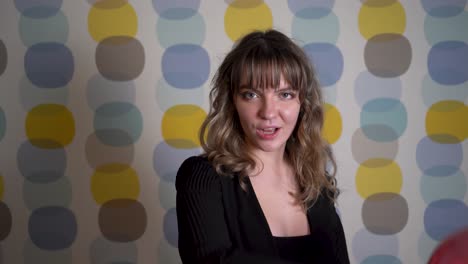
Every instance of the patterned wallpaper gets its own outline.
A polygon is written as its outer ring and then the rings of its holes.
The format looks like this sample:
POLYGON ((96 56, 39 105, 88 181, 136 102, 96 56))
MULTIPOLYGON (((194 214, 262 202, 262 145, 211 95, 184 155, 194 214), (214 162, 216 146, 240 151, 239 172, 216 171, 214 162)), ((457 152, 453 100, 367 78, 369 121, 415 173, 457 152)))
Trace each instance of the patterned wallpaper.
POLYGON ((0 2, 0 263, 180 263, 177 248, 177 220, 175 210, 175 174, 183 159, 201 152, 197 136, 198 128, 207 114, 210 79, 235 40, 252 29, 279 29, 296 40, 304 49, 316 68, 325 97, 326 117, 324 135, 333 146, 339 165, 338 180, 342 193, 337 205, 345 230, 352 263, 425 263, 436 245, 450 234, 468 226, 467 186, 468 172, 468 44, 468 13, 466 0, 425 0, 415 1, 377 0, 345 1, 321 0, 314 1, 294 0, 283 1, 239 0, 212 1, 188 0, 157 0, 137 1, 115 0, 13 0, 0 2))

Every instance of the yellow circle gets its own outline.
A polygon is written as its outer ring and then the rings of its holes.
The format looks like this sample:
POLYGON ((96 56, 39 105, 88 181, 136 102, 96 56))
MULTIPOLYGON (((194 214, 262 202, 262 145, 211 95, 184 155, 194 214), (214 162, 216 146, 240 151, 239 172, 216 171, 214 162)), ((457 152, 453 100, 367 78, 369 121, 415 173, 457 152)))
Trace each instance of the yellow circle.
POLYGON ((4 199, 3 198, 4 190, 4 185, 3 178, 0 174, 0 200, 4 199))
POLYGON ((329 144, 333 144, 340 138, 342 131, 342 120, 341 115, 338 109, 332 105, 327 103, 324 106, 325 112, 325 116, 324 125, 322 131, 323 136, 327 141, 329 144))
POLYGON ((65 106, 56 104, 43 104, 35 107, 30 110, 27 115, 25 125, 26 134, 30 142, 34 145, 41 148, 61 148, 69 144, 73 140, 75 132, 75 125, 73 115, 65 106))
POLYGON ((368 160, 361 164, 358 169, 356 175, 356 185, 357 191, 361 197, 365 199, 372 195, 379 193, 400 193, 402 186, 403 179, 400 167, 394 161, 386 159, 376 159, 378 158, 368 160))
POLYGON ((100 42, 104 39, 114 36, 126 36, 133 37, 136 35, 138 26, 138 17, 133 7, 124 0, 103 0, 93 5, 88 15, 88 30, 90 35, 96 42, 100 42))
POLYGON ((137 200, 140 192, 139 178, 135 170, 126 164, 116 163, 110 163, 98 167, 92 177, 91 182, 91 190, 94 198, 97 204, 102 204, 111 200, 118 199, 126 199, 137 200))
POLYGON ((406 16, 404 8, 399 1, 394 0, 392 1, 388 0, 384 1, 380 0, 369 0, 361 8, 359 12, 358 19, 359 29, 361 34, 365 39, 369 39, 377 35, 388 33, 400 34, 400 35, 404 33, 406 25, 406 16))
POLYGON ((176 148, 186 149, 199 147, 200 143, 198 137, 199 129, 206 116, 205 111, 196 105, 177 105, 168 109, 164 114, 162 121, 162 134, 166 143, 176 148))
MULTIPOLYGON (((251 4, 252 0, 236 0, 227 7, 224 19, 225 31, 229 38, 234 42, 244 35, 254 30, 266 30, 272 28, 273 24, 273 17, 270 8, 262 1, 257 4, 251 4)), ((258 0, 253 2, 259 2, 258 0)))
POLYGON ((468 136, 468 107, 463 102, 450 100, 451 101, 441 101, 434 104, 430 107, 426 115, 426 132, 431 139, 439 143, 449 143, 447 144, 459 143, 465 140, 468 136))

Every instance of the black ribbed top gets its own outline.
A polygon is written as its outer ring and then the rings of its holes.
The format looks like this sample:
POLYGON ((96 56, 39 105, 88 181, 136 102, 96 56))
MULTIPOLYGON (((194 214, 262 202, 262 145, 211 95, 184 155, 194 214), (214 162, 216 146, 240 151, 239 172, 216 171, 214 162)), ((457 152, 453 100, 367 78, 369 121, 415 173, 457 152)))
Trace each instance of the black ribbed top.
POLYGON ((280 257, 286 260, 294 261, 302 263, 310 263, 313 258, 311 247, 313 240, 312 235, 304 235, 306 236, 283 237, 273 237, 274 242, 278 250, 280 257))

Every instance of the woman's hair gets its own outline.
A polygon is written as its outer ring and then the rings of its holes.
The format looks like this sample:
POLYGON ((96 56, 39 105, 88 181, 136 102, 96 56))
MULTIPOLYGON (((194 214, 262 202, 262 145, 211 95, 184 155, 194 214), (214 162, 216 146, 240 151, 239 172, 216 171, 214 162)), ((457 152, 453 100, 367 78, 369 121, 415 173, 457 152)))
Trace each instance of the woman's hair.
POLYGON ((335 181, 336 164, 329 145, 322 137, 322 129, 324 121, 324 112, 321 91, 313 68, 305 52, 287 36, 275 30, 266 31, 256 31, 248 34, 238 41, 224 59, 217 71, 212 81, 212 89, 209 97, 211 106, 207 117, 200 128, 200 141, 206 156, 220 175, 227 175, 238 174, 241 185, 245 188, 244 178, 249 170, 255 168, 255 161, 247 150, 245 136, 234 103, 234 97, 238 92, 241 85, 254 88, 278 87, 282 76, 290 87, 298 92, 300 103, 300 111, 296 126, 286 144, 285 154, 295 172, 299 191, 293 194, 297 202, 305 208, 309 208, 319 196, 325 194, 334 202, 338 194, 335 181), (331 171, 327 170, 327 165, 331 166, 331 171))

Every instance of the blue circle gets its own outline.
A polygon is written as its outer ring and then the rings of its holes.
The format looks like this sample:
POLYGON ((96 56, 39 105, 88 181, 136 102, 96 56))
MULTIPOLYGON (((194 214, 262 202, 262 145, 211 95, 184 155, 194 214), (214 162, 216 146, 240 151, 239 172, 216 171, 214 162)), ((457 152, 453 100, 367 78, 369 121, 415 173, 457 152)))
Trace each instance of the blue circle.
POLYGON ((188 18, 196 14, 196 13, 199 8, 200 4, 200 0, 180 0, 176 1, 168 0, 152 0, 153 6, 156 12, 161 16, 165 18, 170 19, 179 20, 188 18))
POLYGON ((329 14, 333 8, 335 1, 333 0, 316 0, 312 1, 296 0, 288 0, 288 6, 291 11, 296 15, 294 16, 300 17, 306 19, 315 19, 320 18, 329 14))
POLYGON ((382 142, 389 142, 397 139, 405 132, 407 125, 407 112, 405 106, 398 100, 390 98, 380 98, 369 101, 364 105, 361 112, 360 119, 361 128, 364 134, 369 138, 375 141, 382 142))
POLYGON ((416 153, 416 160, 419 167, 425 174, 432 176, 446 176, 454 174, 459 168, 463 160, 463 150, 461 144, 443 144, 436 142, 432 141, 429 137, 425 137, 417 144, 416 153))
POLYGON ((188 89, 196 88, 204 84, 209 77, 210 69, 210 63, 207 51, 201 46, 190 44, 179 44, 167 48, 164 53, 162 59, 162 69, 163 75, 166 81, 175 88, 188 89))
POLYGON ((440 241, 446 238, 450 235, 464 228, 468 227, 468 208, 463 201, 450 199, 444 199, 442 200, 435 201, 429 204, 424 213, 424 226, 427 234, 434 239, 440 241))
POLYGON ((164 141, 156 146, 153 153, 153 167, 155 171, 163 180, 174 183, 175 181, 176 174, 180 166, 185 159, 191 156, 195 156, 200 154, 201 150, 199 148, 189 149, 177 149, 172 147, 164 141))
POLYGON ((321 86, 329 86, 334 84, 340 79, 343 72, 344 63, 343 56, 341 52, 335 45, 328 43, 310 43, 303 47, 312 64, 315 68, 321 86))
POLYGON ((70 82, 73 76, 74 70, 74 59, 72 53, 67 47, 60 43, 48 42, 50 43, 39 43, 31 46, 27 51, 24 58, 24 65, 26 74, 30 81, 37 86, 43 88, 56 88, 64 86, 70 82))
POLYGON ((455 16, 464 11, 467 0, 421 0, 421 3, 425 11, 431 16, 444 18, 447 17, 455 16))
POLYGON ((62 5, 63 0, 15 0, 14 4, 17 9, 22 15, 33 18, 44 18, 52 16, 56 14, 60 9, 62 5))
POLYGON ((163 230, 165 239, 173 246, 176 247, 178 246, 178 233, 177 218, 176 209, 172 208, 168 210, 164 216, 163 223, 163 230))
POLYGON ((428 71, 432 79, 440 84, 449 85, 456 85, 468 81, 468 46, 465 42, 457 41, 447 41, 443 42, 440 42, 434 45, 429 52, 428 57, 428 71))
POLYGON ((6 126, 6 119, 5 114, 2 108, 0 106, 0 141, 2 140, 5 134, 7 124, 6 126))
POLYGON ((38 148, 29 141, 25 141, 19 146, 17 154, 17 165, 20 172, 28 181, 35 183, 47 183, 55 181, 64 176, 65 171, 67 164, 67 158, 65 149, 61 148, 50 149, 38 148))
POLYGON ((96 109, 94 117, 94 125, 96 136, 100 139, 102 143, 113 146, 126 146, 135 143, 140 138, 143 128, 143 119, 140 111, 135 105, 125 102, 111 102, 102 105, 96 109))
POLYGON ((45 250, 59 250, 68 248, 72 245, 76 238, 77 232, 77 224, 75 216, 72 211, 66 208, 53 206, 48 207, 44 207, 34 210, 30 215, 28 227, 30 237, 33 243, 38 247, 45 250))

